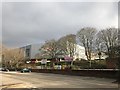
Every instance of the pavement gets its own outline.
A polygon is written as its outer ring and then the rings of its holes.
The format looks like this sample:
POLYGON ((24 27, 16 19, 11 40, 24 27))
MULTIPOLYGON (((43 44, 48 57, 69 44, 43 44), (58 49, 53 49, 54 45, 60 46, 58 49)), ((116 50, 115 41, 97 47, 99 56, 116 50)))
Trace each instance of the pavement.
MULTIPOLYGON (((3 74, 5 75, 1 74, 1 81, 2 81, 0 85, 1 88, 31 88, 35 86, 31 86, 33 85, 29 83, 24 81, 12 78, 11 79, 11 75, 7 74, 3 74)), ((17 72, 6 72, 8 73, 12 73, 17 74, 17 72)))
POLYGON ((112 79, 101 78, 89 77, 78 76, 62 75, 57 74, 41 73, 28 73, 12 72, 2 72, 4 73, 0 73, 2 77, 2 85, 0 87, 3 88, 118 88, 118 86, 116 83, 112 83, 116 80, 112 79))

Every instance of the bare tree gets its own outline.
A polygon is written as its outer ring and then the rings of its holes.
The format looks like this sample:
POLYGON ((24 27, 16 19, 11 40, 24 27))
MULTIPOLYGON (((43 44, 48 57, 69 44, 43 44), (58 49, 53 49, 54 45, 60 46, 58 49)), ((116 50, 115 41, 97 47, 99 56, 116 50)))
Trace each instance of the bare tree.
POLYGON ((41 53, 43 57, 46 56, 44 57, 49 56, 49 58, 53 59, 57 58, 57 56, 59 52, 60 49, 59 48, 56 40, 48 40, 50 41, 46 41, 44 45, 40 48, 41 53))
POLYGON ((101 60, 102 54, 104 51, 104 45, 99 32, 96 34, 95 41, 95 46, 94 44, 95 48, 95 53, 97 50, 97 55, 99 56, 99 60, 101 60))
POLYGON ((36 60, 37 59, 41 59, 41 55, 42 54, 38 53, 36 54, 35 55, 36 60))
POLYGON ((54 68, 54 63, 58 58, 59 55, 61 51, 60 50, 62 49, 60 49, 57 41, 53 39, 53 40, 46 41, 44 45, 40 48, 40 52, 42 52, 40 54, 42 55, 39 55, 43 57, 41 58, 51 59, 51 67, 54 68))
POLYGON ((101 37, 99 37, 102 41, 106 48, 106 51, 109 57, 111 58, 115 56, 115 54, 114 56, 115 50, 114 51, 113 47, 117 46, 118 42, 117 43, 118 39, 118 29, 116 28, 109 28, 99 31, 99 36, 101 37))
POLYGON ((2 62, 1 60, 2 66, 7 66, 7 64, 4 58, 5 54, 6 53, 8 49, 5 45, 1 44, 1 49, 0 47, 1 53, 2 58, 1 56, 2 62))
POLYGON ((76 49, 76 35, 72 34, 68 34, 70 35, 67 35, 63 37, 61 37, 58 41, 59 45, 64 53, 66 55, 70 55, 68 56, 73 57, 75 53, 76 49))
POLYGON ((3 45, 1 43, 0 45, 0 67, 2 67, 2 49, 3 45))
POLYGON ((19 48, 15 49, 7 49, 3 50, 3 63, 5 66, 5 67, 13 69, 14 68, 20 68, 18 67, 22 64, 24 64, 24 54, 22 50, 23 49, 17 49, 19 48))
POLYGON ((95 28, 87 27, 86 28, 82 28, 81 30, 77 32, 77 36, 79 40, 83 45, 85 49, 85 54, 87 58, 90 62, 90 66, 91 68, 91 64, 92 52, 94 47, 93 46, 94 38, 96 33, 96 29, 95 28))

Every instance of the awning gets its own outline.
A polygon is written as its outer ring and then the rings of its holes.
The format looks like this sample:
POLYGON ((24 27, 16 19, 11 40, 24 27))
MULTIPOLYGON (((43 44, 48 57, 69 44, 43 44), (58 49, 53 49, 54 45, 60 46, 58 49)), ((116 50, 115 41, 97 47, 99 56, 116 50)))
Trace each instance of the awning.
POLYGON ((64 60, 67 61, 73 61, 73 57, 68 56, 64 56, 64 60))

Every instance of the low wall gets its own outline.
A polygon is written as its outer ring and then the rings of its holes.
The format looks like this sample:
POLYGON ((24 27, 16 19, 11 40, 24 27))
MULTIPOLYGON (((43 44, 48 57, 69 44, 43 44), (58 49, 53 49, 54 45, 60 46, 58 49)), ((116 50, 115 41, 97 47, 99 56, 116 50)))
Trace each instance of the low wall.
POLYGON ((97 70, 89 69, 75 70, 63 70, 49 69, 32 69, 32 72, 45 73, 52 73, 57 74, 70 75, 84 76, 98 77, 105 78, 117 78, 117 74, 118 70, 112 70, 114 69, 106 70, 108 69, 104 70, 106 69, 102 70, 104 69, 100 70, 102 69, 97 70))

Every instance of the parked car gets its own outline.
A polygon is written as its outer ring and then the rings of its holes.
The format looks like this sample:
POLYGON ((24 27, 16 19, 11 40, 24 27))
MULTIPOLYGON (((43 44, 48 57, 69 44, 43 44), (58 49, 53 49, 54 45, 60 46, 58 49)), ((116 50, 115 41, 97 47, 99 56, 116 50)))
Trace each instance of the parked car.
POLYGON ((31 70, 27 68, 25 68, 20 71, 22 73, 31 72, 31 70))
POLYGON ((4 71, 8 72, 10 70, 6 68, 0 68, 0 71, 4 71))

